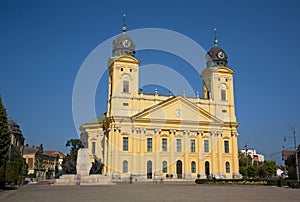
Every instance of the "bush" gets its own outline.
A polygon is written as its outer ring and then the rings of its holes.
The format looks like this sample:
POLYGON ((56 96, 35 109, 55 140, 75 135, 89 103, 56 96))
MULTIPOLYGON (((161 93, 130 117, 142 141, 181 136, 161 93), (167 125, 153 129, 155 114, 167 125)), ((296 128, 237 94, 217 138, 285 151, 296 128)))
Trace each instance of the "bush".
POLYGON ((28 178, 36 178, 36 174, 34 173, 32 173, 28 175, 28 178))
POLYGON ((289 180, 291 181, 287 181, 287 185, 291 188, 295 188, 300 189, 300 182, 296 181, 293 181, 289 180))
POLYGON ((243 179, 212 179, 214 180, 208 179, 196 179, 195 182, 197 184, 231 184, 248 185, 265 185, 268 183, 264 180, 256 179, 248 179, 250 180, 243 179))

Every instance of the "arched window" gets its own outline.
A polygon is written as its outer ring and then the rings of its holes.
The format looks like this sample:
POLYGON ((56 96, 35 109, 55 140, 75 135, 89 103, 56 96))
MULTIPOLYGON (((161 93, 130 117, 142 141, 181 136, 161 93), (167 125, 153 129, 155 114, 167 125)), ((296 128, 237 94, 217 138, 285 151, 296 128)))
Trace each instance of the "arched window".
POLYGON ((227 99, 226 91, 227 87, 226 84, 222 84, 224 83, 220 84, 221 94, 221 99, 222 101, 226 101, 227 99))
POLYGON ((128 171, 128 161, 124 160, 126 161, 123 161, 123 163, 122 167, 123 173, 127 173, 128 171))
POLYGON ((129 84, 130 76, 128 74, 124 74, 122 77, 123 83, 123 92, 125 93, 129 93, 129 84))
POLYGON ((162 163, 162 171, 163 173, 167 173, 167 163, 168 162, 164 161, 162 163))
POLYGON ((230 163, 228 162, 226 162, 226 173, 230 173, 230 163))
POLYGON ((196 164, 193 160, 191 163, 191 173, 196 173, 196 164))

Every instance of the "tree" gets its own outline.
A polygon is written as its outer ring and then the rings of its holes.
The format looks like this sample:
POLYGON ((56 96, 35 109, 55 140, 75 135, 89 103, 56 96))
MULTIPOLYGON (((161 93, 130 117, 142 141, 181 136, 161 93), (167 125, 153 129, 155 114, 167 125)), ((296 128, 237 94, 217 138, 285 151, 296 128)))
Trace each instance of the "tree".
POLYGON ((2 179, 1 180, 0 186, 3 187, 5 186, 6 165, 6 161, 7 155, 10 145, 11 138, 7 120, 7 113, 5 108, 2 102, 1 95, 0 98, 0 175, 2 179))
MULTIPOLYGON (((239 159, 239 164, 240 168, 242 166, 246 166, 246 162, 247 158, 245 154, 239 151, 238 155, 239 159)), ((248 166, 251 166, 252 164, 252 158, 249 154, 248 156, 248 166)))
POLYGON ((264 164, 262 165, 260 165, 257 169, 257 173, 260 178, 266 178, 268 175, 268 173, 264 164))
POLYGON ((77 153, 79 149, 84 147, 80 139, 71 139, 67 141, 66 146, 67 147, 71 147, 70 152, 70 153, 65 156, 63 160, 62 166, 66 174, 76 174, 76 169, 77 153))
POLYGON ((248 166, 247 171, 247 173, 248 177, 252 178, 256 177, 257 173, 257 168, 253 166, 248 166))
POLYGON ((70 155, 71 153, 75 153, 75 151, 77 155, 77 152, 79 149, 84 147, 81 141, 79 140, 81 139, 71 139, 67 141, 66 146, 67 147, 71 147, 70 151, 70 155))
POLYGON ((276 161, 266 161, 264 165, 265 165, 265 168, 268 174, 268 177, 271 177, 275 172, 277 168, 276 165, 276 161))
POLYGON ((7 156, 7 155, 10 145, 11 138, 7 120, 7 113, 5 108, 2 102, 1 95, 0 98, 0 165, 4 165, 4 161, 7 156))
POLYGON ((44 163, 45 158, 43 154, 44 150, 43 149, 43 144, 41 144, 38 148, 38 150, 35 156, 36 156, 35 159, 35 172, 37 177, 36 177, 38 181, 44 179, 45 179, 45 172, 46 170, 45 165, 45 161, 44 163))

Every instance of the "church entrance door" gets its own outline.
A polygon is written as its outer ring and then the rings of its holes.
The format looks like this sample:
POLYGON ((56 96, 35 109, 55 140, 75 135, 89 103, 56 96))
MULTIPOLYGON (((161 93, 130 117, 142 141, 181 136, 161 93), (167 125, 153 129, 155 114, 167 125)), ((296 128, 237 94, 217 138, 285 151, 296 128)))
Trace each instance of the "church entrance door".
POLYGON ((152 179, 152 161, 148 160, 150 161, 147 161, 147 179, 152 179))
POLYGON ((205 173, 207 177, 210 176, 210 165, 208 161, 206 161, 205 164, 205 173))
POLYGON ((177 178, 181 179, 182 177, 182 161, 178 160, 176 163, 176 170, 177 178))

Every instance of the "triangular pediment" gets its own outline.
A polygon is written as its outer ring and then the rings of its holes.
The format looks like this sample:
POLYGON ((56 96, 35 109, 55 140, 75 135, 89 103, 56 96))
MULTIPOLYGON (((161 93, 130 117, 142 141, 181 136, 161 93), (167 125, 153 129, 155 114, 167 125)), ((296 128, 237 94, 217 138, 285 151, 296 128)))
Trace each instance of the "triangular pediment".
POLYGON ((139 113, 132 117, 134 121, 135 120, 148 120, 152 122, 159 121, 174 122, 174 123, 178 122, 197 123, 206 123, 223 124, 223 122, 202 108, 191 102, 187 99, 183 97, 179 96, 178 97, 174 97, 162 102, 139 113))

